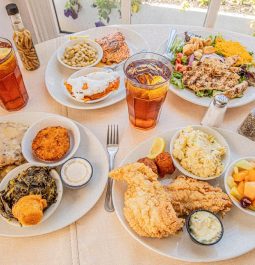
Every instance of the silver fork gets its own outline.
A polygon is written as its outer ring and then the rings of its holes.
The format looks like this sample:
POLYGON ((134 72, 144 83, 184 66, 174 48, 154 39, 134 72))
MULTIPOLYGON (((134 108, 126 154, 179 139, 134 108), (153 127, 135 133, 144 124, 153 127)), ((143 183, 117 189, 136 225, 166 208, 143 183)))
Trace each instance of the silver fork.
MULTIPOLYGON (((112 170, 114 166, 114 162, 115 156, 118 151, 119 147, 119 138, 118 125, 108 125, 107 136, 107 149, 109 160, 109 168, 110 172, 112 170)), ((113 180, 110 178, 108 178, 106 195, 105 200, 105 204, 104 206, 106 211, 111 212, 115 211, 114 210, 114 207, 112 199, 112 188, 113 180)))

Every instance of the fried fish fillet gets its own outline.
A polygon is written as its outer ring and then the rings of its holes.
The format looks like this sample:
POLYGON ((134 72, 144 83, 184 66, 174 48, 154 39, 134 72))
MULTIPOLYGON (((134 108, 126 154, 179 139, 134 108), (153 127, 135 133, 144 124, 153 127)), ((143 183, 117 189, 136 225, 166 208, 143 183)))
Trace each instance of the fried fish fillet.
POLYGON ((125 180, 128 185, 124 199, 124 216, 131 227, 138 235, 146 237, 159 238, 167 237, 175 234, 182 229, 184 223, 184 219, 178 218, 171 203, 170 193, 168 193, 157 179, 158 176, 148 167, 142 163, 134 163, 122 167, 118 169, 111 171, 109 175, 116 180, 125 180))
POLYGON ((60 159, 67 153, 70 148, 70 138, 67 129, 60 126, 55 126, 57 127, 47 127, 39 131, 36 136, 33 140, 32 145, 32 149, 35 155, 39 158, 43 160, 50 161, 55 161, 60 159))
POLYGON ((34 225, 40 222, 43 216, 43 209, 47 207, 47 201, 44 199, 42 199, 41 195, 28 195, 19 199, 12 209, 13 216, 23 225, 34 225))
POLYGON ((178 216, 183 216, 187 215, 193 211, 193 210, 202 209, 208 210, 215 213, 220 213, 223 215, 231 209, 232 205, 231 201, 227 194, 223 192, 221 188, 211 186, 208 182, 202 181, 183 176, 179 176, 167 187, 171 200, 172 204, 178 216))

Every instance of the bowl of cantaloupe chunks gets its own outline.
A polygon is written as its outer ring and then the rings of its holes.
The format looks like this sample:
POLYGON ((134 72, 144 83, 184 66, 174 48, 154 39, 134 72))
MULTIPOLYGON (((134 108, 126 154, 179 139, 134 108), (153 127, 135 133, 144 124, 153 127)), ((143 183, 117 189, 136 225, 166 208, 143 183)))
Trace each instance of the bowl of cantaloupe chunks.
POLYGON ((255 157, 244 157, 246 158, 241 158, 233 162, 226 170, 224 182, 226 191, 235 205, 241 210, 247 214, 255 216, 255 157))

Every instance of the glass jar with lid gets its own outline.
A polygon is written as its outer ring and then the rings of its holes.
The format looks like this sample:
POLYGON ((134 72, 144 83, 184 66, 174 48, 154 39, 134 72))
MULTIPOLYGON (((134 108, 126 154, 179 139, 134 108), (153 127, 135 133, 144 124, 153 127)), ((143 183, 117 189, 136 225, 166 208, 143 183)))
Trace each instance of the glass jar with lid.
POLYGON ((39 59, 35 49, 30 31, 24 27, 18 8, 16 4, 11 3, 6 6, 7 13, 9 16, 11 20, 13 29, 14 30, 13 39, 19 54, 21 60, 26 70, 32 71, 33 70, 37 69, 40 65, 39 59))

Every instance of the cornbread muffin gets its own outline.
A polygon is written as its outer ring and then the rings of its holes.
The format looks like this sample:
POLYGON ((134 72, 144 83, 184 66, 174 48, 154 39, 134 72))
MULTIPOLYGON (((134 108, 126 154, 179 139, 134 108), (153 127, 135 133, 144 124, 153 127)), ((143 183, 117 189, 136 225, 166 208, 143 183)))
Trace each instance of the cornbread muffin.
POLYGON ((60 126, 55 126, 57 127, 47 127, 39 131, 34 139, 32 143, 32 149, 36 157, 43 160, 48 161, 55 161, 60 159, 64 157, 64 156, 68 151, 70 147, 70 140, 69 135, 67 129, 64 128, 60 126))
POLYGON ((19 199, 12 209, 13 216, 19 221, 21 225, 33 225, 37 224, 42 220, 43 216, 43 211, 47 206, 47 201, 44 199, 42 199, 41 195, 28 195, 19 199))

